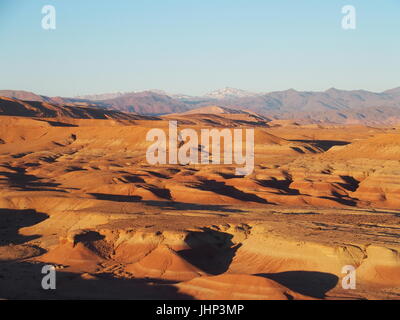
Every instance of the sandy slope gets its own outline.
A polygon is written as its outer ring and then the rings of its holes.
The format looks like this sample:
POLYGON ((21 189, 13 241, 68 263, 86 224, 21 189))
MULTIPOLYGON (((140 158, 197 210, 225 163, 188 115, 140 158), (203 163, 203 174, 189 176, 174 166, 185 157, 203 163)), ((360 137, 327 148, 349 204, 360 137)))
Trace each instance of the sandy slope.
MULTIPOLYGON (((49 298, 49 294, 38 289, 41 264, 56 263, 60 280, 55 298, 181 298, 279 299, 340 298, 396 298, 400 292, 399 223, 399 131, 391 128, 373 128, 358 126, 303 126, 291 123, 259 124, 255 127, 256 167, 254 173, 246 177, 234 176, 235 165, 170 165, 150 166, 145 159, 145 152, 150 143, 144 137, 151 128, 167 128, 167 121, 152 119, 129 121, 59 118, 56 122, 48 119, 4 116, 0 118, 0 270, 7 276, 0 279, 0 297, 9 298, 39 297, 49 298), (341 290, 342 267, 349 263, 357 268, 357 291, 341 290)), ((179 115, 180 125, 198 130, 204 126, 221 127, 231 124, 232 128, 246 127, 245 121, 255 116, 247 114, 235 119, 223 114, 205 116, 179 115)))

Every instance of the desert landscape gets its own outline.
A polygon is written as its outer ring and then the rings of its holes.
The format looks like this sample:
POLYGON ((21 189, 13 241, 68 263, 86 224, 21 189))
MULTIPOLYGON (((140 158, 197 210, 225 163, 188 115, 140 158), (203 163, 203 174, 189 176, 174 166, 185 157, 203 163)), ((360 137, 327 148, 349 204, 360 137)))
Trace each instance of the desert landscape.
POLYGON ((147 92, 67 98, 52 98, 28 92, 0 90, 0 299, 184 299, 283 300, 324 299, 331 300, 400 299, 400 90, 395 89, 380 93, 342 91, 333 89, 318 93, 291 90, 261 95, 226 88, 204 97, 172 96, 158 92, 147 92), (169 121, 177 121, 179 128, 218 129, 253 128, 255 141, 255 170, 247 176, 235 175, 235 165, 170 164, 150 165, 146 160, 146 151, 151 143, 145 140, 147 132, 153 128, 167 130, 169 121), (57 274, 57 290, 42 290, 42 266, 54 264, 57 274), (343 266, 355 267, 357 284, 355 289, 343 289, 343 266))

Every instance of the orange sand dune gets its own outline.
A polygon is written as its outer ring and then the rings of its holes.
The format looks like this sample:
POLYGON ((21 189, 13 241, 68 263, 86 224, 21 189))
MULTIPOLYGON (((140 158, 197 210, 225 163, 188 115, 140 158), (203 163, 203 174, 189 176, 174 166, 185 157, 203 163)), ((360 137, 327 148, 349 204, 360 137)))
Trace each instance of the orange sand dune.
POLYGON ((161 279, 181 281, 192 279, 205 274, 202 271, 193 266, 182 258, 174 251, 166 246, 161 246, 152 251, 139 261, 133 264, 127 264, 126 271, 131 273, 136 277, 144 277, 161 279))
POLYGON ((190 281, 180 283, 178 287, 182 293, 189 294, 197 299, 224 300, 308 300, 310 298, 292 291, 286 288, 272 280, 256 276, 235 274, 227 274, 225 275, 210 277, 200 277, 190 281))

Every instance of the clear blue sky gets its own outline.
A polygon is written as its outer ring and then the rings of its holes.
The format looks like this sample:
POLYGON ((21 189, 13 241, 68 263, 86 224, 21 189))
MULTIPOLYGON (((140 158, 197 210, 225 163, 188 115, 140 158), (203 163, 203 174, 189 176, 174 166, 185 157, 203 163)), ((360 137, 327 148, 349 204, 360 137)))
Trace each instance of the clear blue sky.
POLYGON ((400 86, 400 0, 301 0, 137 0, 44 0, 0 0, 0 89, 21 89, 47 95, 73 96, 79 94, 160 89, 174 93, 203 94, 211 90, 227 86, 254 91, 271 91, 292 88, 299 90, 324 90, 330 87, 379 91, 400 86), (345 31, 341 27, 341 7, 349 3, 357 8, 357 29, 345 31), (47 4, 55 5, 57 15, 57 30, 46 31, 41 28, 41 8, 47 4))

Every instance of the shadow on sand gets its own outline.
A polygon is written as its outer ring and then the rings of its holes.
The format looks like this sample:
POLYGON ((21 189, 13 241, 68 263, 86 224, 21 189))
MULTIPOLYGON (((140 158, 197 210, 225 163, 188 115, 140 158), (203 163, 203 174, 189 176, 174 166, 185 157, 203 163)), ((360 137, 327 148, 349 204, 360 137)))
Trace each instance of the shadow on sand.
POLYGON ((89 299, 100 300, 104 299, 119 300, 189 300, 193 298, 185 294, 179 293, 177 288, 168 284, 155 283, 149 279, 121 279, 108 274, 97 274, 88 278, 77 273, 56 270, 56 290, 44 290, 41 285, 43 277, 47 275, 42 273, 42 269, 45 263, 36 263, 24 261, 17 262, 0 262, 0 298, 7 299, 53 299, 57 300, 74 299, 89 299))
POLYGON ((146 205, 160 208, 166 210, 171 210, 184 211, 188 210, 209 211, 221 212, 232 213, 241 213, 245 211, 239 209, 231 208, 227 205, 196 204, 192 203, 179 202, 171 201, 149 200, 144 200, 139 196, 115 195, 110 194, 94 193, 88 193, 92 196, 99 200, 104 200, 118 202, 137 203, 141 203, 146 205))
POLYGON ((209 274, 214 275, 218 275, 227 271, 240 245, 235 245, 232 241, 233 236, 227 233, 214 230, 207 228, 203 228, 197 232, 193 231, 188 234, 184 241, 191 248, 189 249, 179 251, 179 254, 190 263, 209 274))
POLYGON ((38 238, 39 236, 24 236, 18 233, 20 228, 28 227, 39 223, 43 221, 49 217, 46 214, 37 212, 34 210, 26 210, 4 209, 0 209, 0 245, 4 245, 13 244, 15 245, 22 244, 28 241, 38 238))
POLYGON ((258 276, 262 276, 275 281, 288 288, 294 291, 304 295, 322 299, 324 298, 326 293, 332 289, 335 288, 338 282, 339 278, 335 275, 328 273, 312 271, 289 271, 285 272, 268 274, 257 274, 258 276))
POLYGON ((312 144, 321 149, 325 151, 327 151, 334 146, 344 146, 350 144, 350 142, 337 140, 291 140, 289 141, 296 142, 307 143, 312 144))

